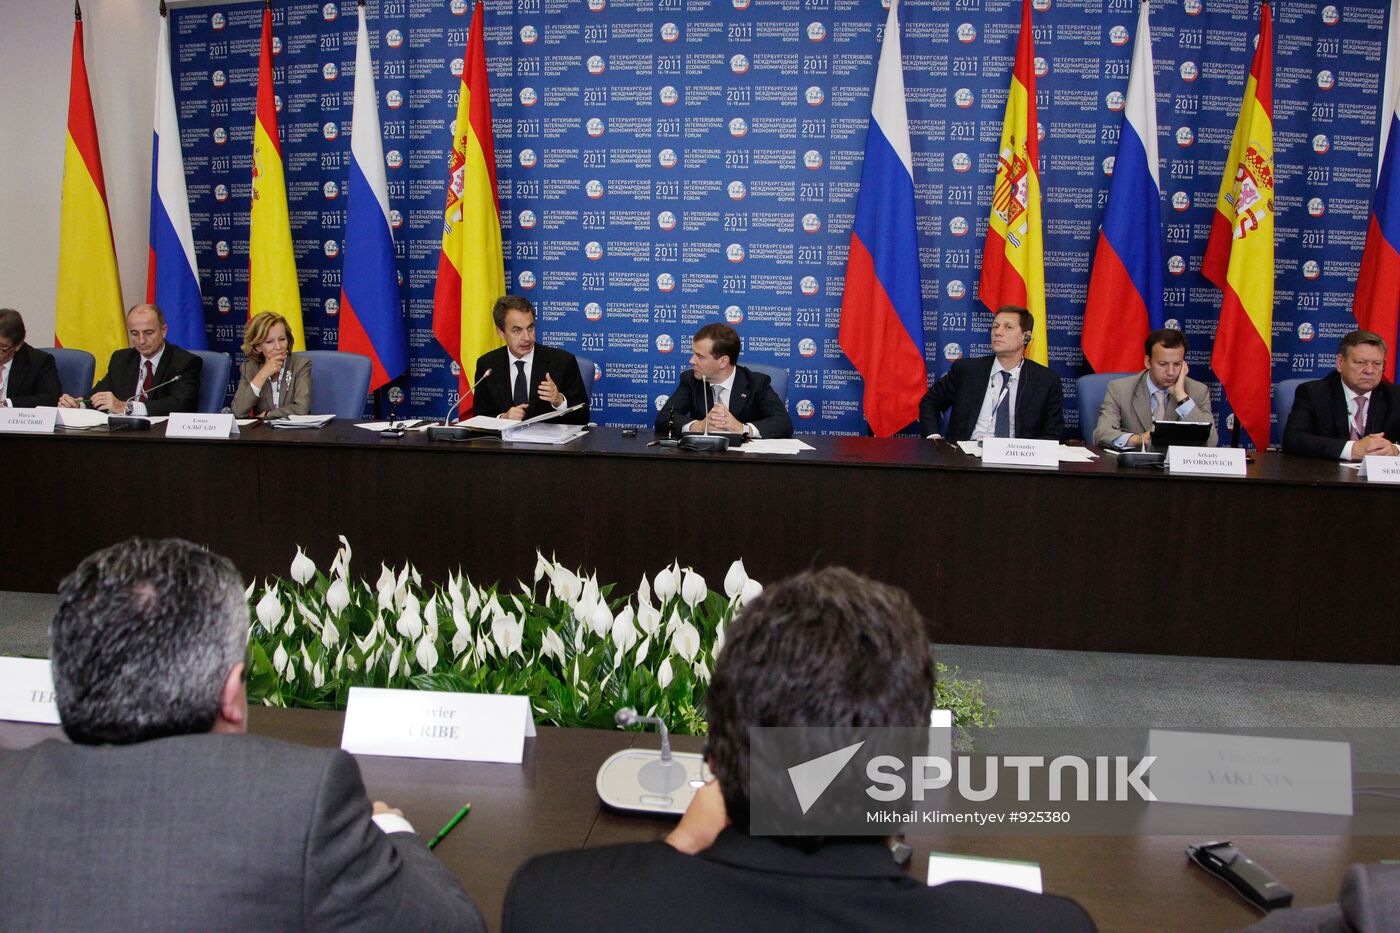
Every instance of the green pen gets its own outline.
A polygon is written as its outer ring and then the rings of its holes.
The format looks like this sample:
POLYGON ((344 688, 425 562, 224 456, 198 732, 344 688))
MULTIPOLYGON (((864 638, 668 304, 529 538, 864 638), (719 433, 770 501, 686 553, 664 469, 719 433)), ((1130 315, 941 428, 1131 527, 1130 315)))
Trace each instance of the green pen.
POLYGON ((472 804, 468 803, 463 806, 433 838, 429 841, 427 845, 429 849, 435 848, 447 835, 469 812, 472 804))

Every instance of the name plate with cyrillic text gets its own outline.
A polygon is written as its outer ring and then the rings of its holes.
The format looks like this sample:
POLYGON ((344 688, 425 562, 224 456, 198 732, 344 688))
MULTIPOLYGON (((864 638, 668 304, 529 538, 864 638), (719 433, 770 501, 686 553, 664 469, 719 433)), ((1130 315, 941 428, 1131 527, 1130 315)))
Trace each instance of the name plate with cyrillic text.
POLYGON ((1167 469, 1174 474, 1191 474, 1233 476, 1244 477, 1246 473, 1246 451, 1240 448, 1221 448, 1173 446, 1168 449, 1167 460, 1167 469))
POLYGON ((41 407, 39 408, 0 408, 0 432, 19 433, 50 434, 54 433, 57 416, 57 409, 52 407, 41 407))
POLYGON ((58 724, 60 719, 54 696, 54 689, 49 660, 3 657, 0 661, 0 720, 54 724, 58 724))
POLYGON ((1400 457, 1371 455, 1364 457, 1360 470, 1360 475, 1366 478, 1368 482, 1393 484, 1400 483, 1400 457))
POLYGON ((1352 815, 1351 753, 1349 743, 1280 738, 1149 730, 1147 755, 1155 758, 1145 779, 1153 795, 1162 802, 1306 813, 1352 815))
POLYGON ((522 762, 524 738, 536 735, 529 698, 516 696, 352 687, 348 698, 341 748, 351 753, 397 757, 516 763, 522 762))
POLYGON ((172 413, 166 424, 165 437, 200 438, 225 438, 239 432, 232 414, 172 413))
POLYGON ((982 441, 982 462, 986 465, 1004 466, 1002 465, 1038 467, 1058 469, 1058 458, 1059 442, 1052 440, 986 437, 982 441))

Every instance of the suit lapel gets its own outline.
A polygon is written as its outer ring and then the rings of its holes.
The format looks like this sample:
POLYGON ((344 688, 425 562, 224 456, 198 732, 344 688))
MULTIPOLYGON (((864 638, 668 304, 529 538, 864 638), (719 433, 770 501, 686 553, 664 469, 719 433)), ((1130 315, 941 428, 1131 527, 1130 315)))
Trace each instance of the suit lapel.
POLYGON ((744 369, 736 368, 736 373, 734 381, 731 387, 730 398, 727 404, 728 410, 741 422, 748 420, 745 416, 748 412, 752 387, 748 372, 744 369))
MULTIPOLYGON (((1151 399, 1147 389, 1145 379, 1140 374, 1134 385, 1132 397, 1132 409, 1143 430, 1150 431, 1153 421, 1151 399)), ((1128 433, 1142 433, 1140 431, 1128 433)))
POLYGON ((1347 403, 1341 379, 1339 373, 1334 372, 1328 377, 1329 387, 1329 408, 1333 422, 1333 431, 1329 433, 1333 436, 1347 438, 1350 433, 1350 420, 1347 403))
POLYGON ((971 386, 961 387, 959 393, 962 411, 958 413, 955 406, 955 415, 961 415, 956 420, 963 423, 959 425, 950 424, 950 430, 957 430, 958 436, 963 439, 970 439, 976 427, 978 418, 984 401, 995 360, 994 355, 974 360, 968 371, 972 382, 971 386))
POLYGON ((1389 384, 1382 382, 1376 386, 1371 393, 1367 414, 1366 434, 1384 433, 1389 415, 1389 398, 1385 390, 1389 384))

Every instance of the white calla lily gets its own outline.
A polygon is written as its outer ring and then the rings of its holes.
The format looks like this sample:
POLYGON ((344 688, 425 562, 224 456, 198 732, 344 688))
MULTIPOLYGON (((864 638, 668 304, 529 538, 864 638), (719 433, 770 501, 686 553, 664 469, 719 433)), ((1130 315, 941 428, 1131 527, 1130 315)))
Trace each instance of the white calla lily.
POLYGON ((321 638, 321 642, 326 649, 333 649, 338 642, 340 638, 338 629, 333 621, 327 620, 322 629, 321 638))
POLYGON ((741 606, 745 605, 762 593, 763 589, 762 585, 756 580, 748 579, 744 585, 737 604, 741 606))
POLYGON ((688 568, 684 573, 681 588, 682 599, 693 609, 696 605, 704 600, 708 592, 704 578, 699 574, 688 568))
POLYGON ((727 597, 732 601, 741 594, 744 586, 748 579, 742 560, 737 558, 731 565, 726 575, 724 583, 724 590, 727 597))
POLYGON ((403 648, 402 643, 396 642, 393 649, 390 660, 388 670, 388 677, 393 678, 398 668, 399 663, 402 656, 403 648))
POLYGON ((637 593, 638 606, 651 606, 651 587, 646 574, 643 574, 637 593))
POLYGON ((283 617, 283 609, 277 595, 277 589, 275 585, 266 591, 255 607, 255 612, 260 623, 267 632, 273 632, 283 617))
POLYGON ((716 630, 716 637, 711 652, 712 659, 717 659, 724 647, 726 635, 726 625, 722 620, 716 630))
POLYGON ((438 618, 437 593, 430 597, 423 610, 425 636, 436 641, 438 635, 439 626, 438 618))
POLYGON ((325 668, 322 660, 318 659, 314 664, 311 673, 314 688, 319 689, 325 685, 325 668))
POLYGON ((654 590, 657 597, 663 604, 671 599, 676 593, 679 581, 676 573, 669 566, 656 573, 654 579, 654 590))
POLYGON ((661 622, 661 615, 659 610, 648 604, 641 604, 638 609, 636 621, 640 629, 648 636, 656 634, 661 622))
POLYGON ((633 622, 634 613, 630 605, 619 612, 613 621, 611 629, 611 637, 614 645, 620 653, 624 653, 632 648, 636 644, 638 637, 637 629, 633 622))
POLYGON ((334 616, 337 616, 347 608, 350 602, 350 594, 348 586, 344 579, 336 577, 327 589, 325 596, 325 604, 334 616))
POLYGON ((697 659, 692 667, 698 682, 703 683, 709 683, 711 675, 709 669, 703 659, 697 659))
POLYGON ((316 566, 304 552, 302 548, 298 546, 296 555, 291 563, 290 572, 293 579, 299 584, 304 585, 314 578, 316 571, 316 566))
POLYGON ((683 621, 672 634, 672 649, 688 662, 692 662, 698 652, 700 645, 700 633, 689 621, 683 621))
POLYGON ((538 584, 542 578, 546 575, 549 569, 549 563, 543 556, 542 552, 537 549, 537 560, 534 568, 533 577, 533 582, 538 584))
POLYGON ((557 632, 552 629, 546 629, 542 635, 541 650, 542 655, 556 658, 562 664, 566 659, 564 642, 557 632))
POLYGON ((663 690, 668 688, 673 679, 673 672, 671 662, 668 656, 661 664, 658 670, 658 684, 663 690))
POLYGON ((395 627, 398 633, 411 641, 416 641, 423 632, 423 622, 419 603, 416 596, 408 593, 395 627))
POLYGON ((473 637, 469 628, 465 623, 464 617, 457 625, 457 630, 454 634, 451 645, 454 658, 460 658, 462 654, 471 648, 473 644, 473 637))
POLYGON ((435 640, 425 635, 418 642, 415 652, 415 658, 420 668, 426 672, 431 672, 436 668, 439 658, 435 640))
POLYGON ((603 638, 607 637, 613 625, 614 619, 606 601, 600 601, 593 608, 588 617, 590 627, 596 636, 603 638))
POLYGON ((641 643, 637 650, 633 660, 634 665, 639 666, 644 662, 649 652, 651 644, 651 638, 647 637, 642 639, 641 643))
POLYGON ((273 654, 272 661, 275 670, 280 676, 287 667, 289 658, 284 645, 279 642, 273 654))

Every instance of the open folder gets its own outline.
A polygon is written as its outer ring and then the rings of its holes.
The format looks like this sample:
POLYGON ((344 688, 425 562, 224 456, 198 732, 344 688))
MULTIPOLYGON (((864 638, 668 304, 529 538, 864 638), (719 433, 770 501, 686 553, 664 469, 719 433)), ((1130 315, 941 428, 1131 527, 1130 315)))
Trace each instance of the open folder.
POLYGON ((558 410, 552 410, 536 417, 522 421, 484 416, 475 416, 461 423, 461 427, 487 435, 498 436, 507 441, 550 444, 564 444, 586 431, 586 425, 564 424, 549 424, 545 423, 583 408, 583 402, 558 410))

